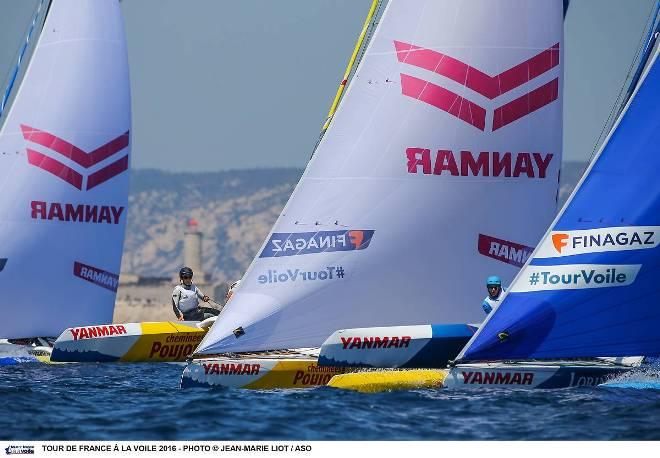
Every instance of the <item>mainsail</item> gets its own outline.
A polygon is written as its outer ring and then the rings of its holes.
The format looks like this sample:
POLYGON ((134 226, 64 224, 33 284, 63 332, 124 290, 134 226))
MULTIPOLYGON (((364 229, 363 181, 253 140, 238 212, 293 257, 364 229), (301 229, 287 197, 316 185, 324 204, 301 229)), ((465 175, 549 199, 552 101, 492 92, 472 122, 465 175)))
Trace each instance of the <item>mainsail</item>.
POLYGON ((92 1, 54 0, 49 7, 44 26, 21 84, 7 113, 0 135, 0 282, 6 293, 0 303, 0 336, 4 338, 55 336, 67 327, 112 322, 127 211, 129 152, 130 101, 127 53, 119 4, 116 0, 96 0, 92 1))
POLYGON ((391 0, 387 6, 342 101, 294 193, 244 277, 240 287, 198 349, 197 354, 319 346, 331 333, 340 328, 482 321, 483 279, 495 272, 508 281, 523 264, 555 212, 561 152, 562 114, 562 3, 554 0, 534 1, 391 0))
POLYGON ((660 300, 660 252, 660 187, 656 176, 660 166, 660 69, 657 48, 634 93, 589 169, 528 263, 516 278, 503 302, 491 316, 459 357, 460 361, 643 355, 652 356, 660 354, 660 312, 657 307, 660 300))

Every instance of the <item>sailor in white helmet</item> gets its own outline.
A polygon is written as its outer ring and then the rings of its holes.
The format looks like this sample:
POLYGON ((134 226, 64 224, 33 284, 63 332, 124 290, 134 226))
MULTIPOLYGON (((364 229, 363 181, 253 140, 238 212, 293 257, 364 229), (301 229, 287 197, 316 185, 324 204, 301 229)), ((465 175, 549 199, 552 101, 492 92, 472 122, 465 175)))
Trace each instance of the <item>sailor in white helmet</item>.
POLYGON ((199 307, 199 299, 205 302, 209 302, 210 298, 202 293, 197 286, 192 283, 193 271, 188 267, 184 267, 179 271, 180 284, 175 287, 172 293, 172 300, 173 310, 178 320, 199 321, 218 315, 219 311, 209 307, 199 307))

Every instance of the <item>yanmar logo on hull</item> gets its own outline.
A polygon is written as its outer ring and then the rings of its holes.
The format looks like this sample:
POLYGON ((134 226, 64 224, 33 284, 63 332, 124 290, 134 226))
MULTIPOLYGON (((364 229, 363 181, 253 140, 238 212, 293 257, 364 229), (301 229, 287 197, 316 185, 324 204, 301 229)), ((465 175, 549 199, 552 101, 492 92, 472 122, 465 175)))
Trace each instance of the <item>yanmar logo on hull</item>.
POLYGON ((294 233, 273 233, 267 243, 259 257, 261 258, 270 257, 293 256, 327 252, 361 250, 368 248, 375 231, 373 230, 344 230, 340 231, 325 231, 294 233))
POLYGON ((104 325, 102 326, 95 326, 76 328, 71 328, 71 333, 74 341, 99 337, 119 335, 126 335, 128 330, 122 325, 104 325))
POLYGON ((236 363, 203 363, 205 375, 258 375, 260 371, 260 364, 236 363))
POLYGON ((377 336, 368 336, 364 337, 341 337, 342 345, 343 349, 347 350, 358 349, 377 349, 400 348, 408 348, 411 341, 411 336, 385 336, 381 337, 377 336))
POLYGON ((549 237, 544 240, 536 255, 537 258, 550 258, 591 253, 622 251, 630 250, 651 249, 656 248, 660 242, 660 226, 632 226, 628 227, 611 227, 596 229, 569 231, 553 231, 549 237))
POLYGON ((127 170, 129 165, 128 153, 109 164, 101 166, 90 174, 85 169, 90 169, 123 150, 129 145, 129 130, 90 152, 87 152, 65 140, 45 131, 25 125, 21 125, 22 132, 25 140, 45 148, 62 157, 69 159, 84 170, 75 170, 56 159, 33 149, 27 148, 27 156, 29 164, 46 171, 69 184, 79 190, 90 190, 102 184, 127 170))
POLYGON ((535 88, 521 96, 505 103, 496 101, 503 95, 549 72, 560 64, 560 44, 558 43, 506 70, 496 75, 490 75, 466 63, 441 52, 399 41, 393 41, 398 61, 439 75, 463 86, 474 95, 478 95, 494 101, 493 108, 485 108, 479 104, 446 88, 425 80, 404 73, 400 74, 402 94, 439 109, 482 131, 486 130, 487 112, 492 110, 493 116, 490 127, 494 132, 532 113, 557 100, 559 91, 559 76, 544 84, 534 84, 535 88))
POLYGON ((505 385, 532 385, 534 380, 534 373, 530 372, 492 372, 488 371, 468 372, 463 371, 461 374, 463 378, 463 384, 505 385))

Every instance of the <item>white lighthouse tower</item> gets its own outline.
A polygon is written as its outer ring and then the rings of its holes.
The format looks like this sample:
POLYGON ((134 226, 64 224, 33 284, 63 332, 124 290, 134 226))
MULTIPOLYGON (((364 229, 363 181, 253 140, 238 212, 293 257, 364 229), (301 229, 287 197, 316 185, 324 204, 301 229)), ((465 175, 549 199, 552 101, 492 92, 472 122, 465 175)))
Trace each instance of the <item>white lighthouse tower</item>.
POLYGON ((199 231, 197 219, 191 218, 188 221, 187 226, 184 232, 184 265, 189 267, 193 270, 195 283, 199 285, 207 283, 207 279, 202 267, 202 240, 203 234, 199 231))

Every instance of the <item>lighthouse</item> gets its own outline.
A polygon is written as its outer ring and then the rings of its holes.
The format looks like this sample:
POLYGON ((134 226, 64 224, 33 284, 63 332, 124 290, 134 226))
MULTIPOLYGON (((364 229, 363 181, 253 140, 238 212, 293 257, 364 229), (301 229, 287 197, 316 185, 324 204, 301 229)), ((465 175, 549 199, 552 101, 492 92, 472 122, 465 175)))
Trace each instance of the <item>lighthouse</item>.
POLYGON ((202 267, 202 234, 199 230, 197 219, 189 218, 184 234, 184 265, 190 267, 194 273, 194 280, 196 284, 205 284, 207 279, 202 267))

